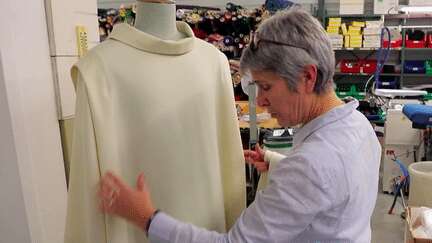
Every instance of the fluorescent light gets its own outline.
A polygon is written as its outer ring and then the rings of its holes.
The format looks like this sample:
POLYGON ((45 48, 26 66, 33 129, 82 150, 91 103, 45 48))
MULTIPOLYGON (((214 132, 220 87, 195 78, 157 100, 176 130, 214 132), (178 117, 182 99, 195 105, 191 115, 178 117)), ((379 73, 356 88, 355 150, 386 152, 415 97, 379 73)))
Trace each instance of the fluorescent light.
POLYGON ((421 13, 432 12, 432 6, 399 6, 399 11, 407 13, 421 13))

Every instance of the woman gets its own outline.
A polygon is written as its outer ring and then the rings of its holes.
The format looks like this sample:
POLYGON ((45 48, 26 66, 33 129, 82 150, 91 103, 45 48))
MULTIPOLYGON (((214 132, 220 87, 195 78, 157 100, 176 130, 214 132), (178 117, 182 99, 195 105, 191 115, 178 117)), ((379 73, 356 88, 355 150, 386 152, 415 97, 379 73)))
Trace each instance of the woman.
POLYGON ((150 193, 146 187, 143 174, 138 177, 137 188, 133 189, 111 173, 107 173, 102 180, 100 193, 102 210, 107 213, 117 215, 126 219, 148 232, 150 241, 159 242, 334 242, 370 242, 371 238, 370 221, 377 195, 379 166, 381 149, 373 130, 366 118, 356 110, 357 101, 344 104, 336 95, 333 89, 333 79, 335 60, 330 41, 320 23, 308 13, 300 9, 294 9, 274 15, 263 23, 255 34, 248 48, 244 51, 240 65, 241 73, 251 76, 259 88, 257 100, 258 104, 267 108, 282 126, 302 125, 294 137, 293 148, 283 159, 270 153, 264 155, 260 150, 244 152, 247 158, 264 172, 267 168, 266 162, 270 162, 270 177, 268 186, 257 193, 255 201, 245 210, 227 234, 212 232, 179 221, 162 212, 157 211, 151 200, 150 193))

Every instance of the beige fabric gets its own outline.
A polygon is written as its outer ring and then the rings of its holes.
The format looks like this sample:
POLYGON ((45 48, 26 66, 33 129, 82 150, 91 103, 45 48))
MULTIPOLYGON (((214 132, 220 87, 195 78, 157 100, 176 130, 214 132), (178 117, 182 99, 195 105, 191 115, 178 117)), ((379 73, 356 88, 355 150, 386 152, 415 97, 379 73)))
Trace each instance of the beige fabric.
POLYGON ((71 71, 77 90, 77 103, 71 168, 65 243, 141 243, 147 241, 143 232, 119 219, 102 215, 97 209, 96 190, 101 174, 108 170, 112 170, 133 185, 139 172, 144 171, 156 206, 176 218, 212 230, 223 232, 232 225, 245 207, 245 169, 228 62, 225 56, 212 46, 194 37, 190 28, 184 23, 178 23, 178 29, 190 37, 177 41, 163 41, 123 24, 116 26, 110 38, 89 52, 71 71))

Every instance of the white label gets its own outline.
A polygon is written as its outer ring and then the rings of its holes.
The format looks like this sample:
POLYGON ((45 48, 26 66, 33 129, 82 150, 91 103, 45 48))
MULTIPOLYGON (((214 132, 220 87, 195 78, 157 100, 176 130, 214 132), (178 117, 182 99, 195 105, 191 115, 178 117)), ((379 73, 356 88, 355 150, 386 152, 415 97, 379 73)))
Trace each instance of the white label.
POLYGON ((277 129, 273 131, 273 136, 281 136, 285 131, 285 129, 277 129))

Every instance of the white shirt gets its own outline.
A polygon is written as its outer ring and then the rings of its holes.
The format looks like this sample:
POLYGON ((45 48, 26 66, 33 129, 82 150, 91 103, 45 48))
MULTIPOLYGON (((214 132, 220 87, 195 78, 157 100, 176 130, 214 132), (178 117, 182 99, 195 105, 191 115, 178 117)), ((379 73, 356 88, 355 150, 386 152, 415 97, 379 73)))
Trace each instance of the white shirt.
POLYGON ((270 174, 270 180, 268 186, 257 194, 255 202, 248 207, 227 234, 221 234, 201 229, 186 223, 182 223, 163 213, 158 214, 154 219, 150 227, 149 236, 151 242, 241 242, 351 242, 366 243, 371 241, 371 233, 370 222, 377 196, 381 148, 373 130, 367 119, 356 109, 358 102, 354 101, 339 107, 335 108, 305 125, 294 136, 294 143, 292 151, 274 167, 270 174))

